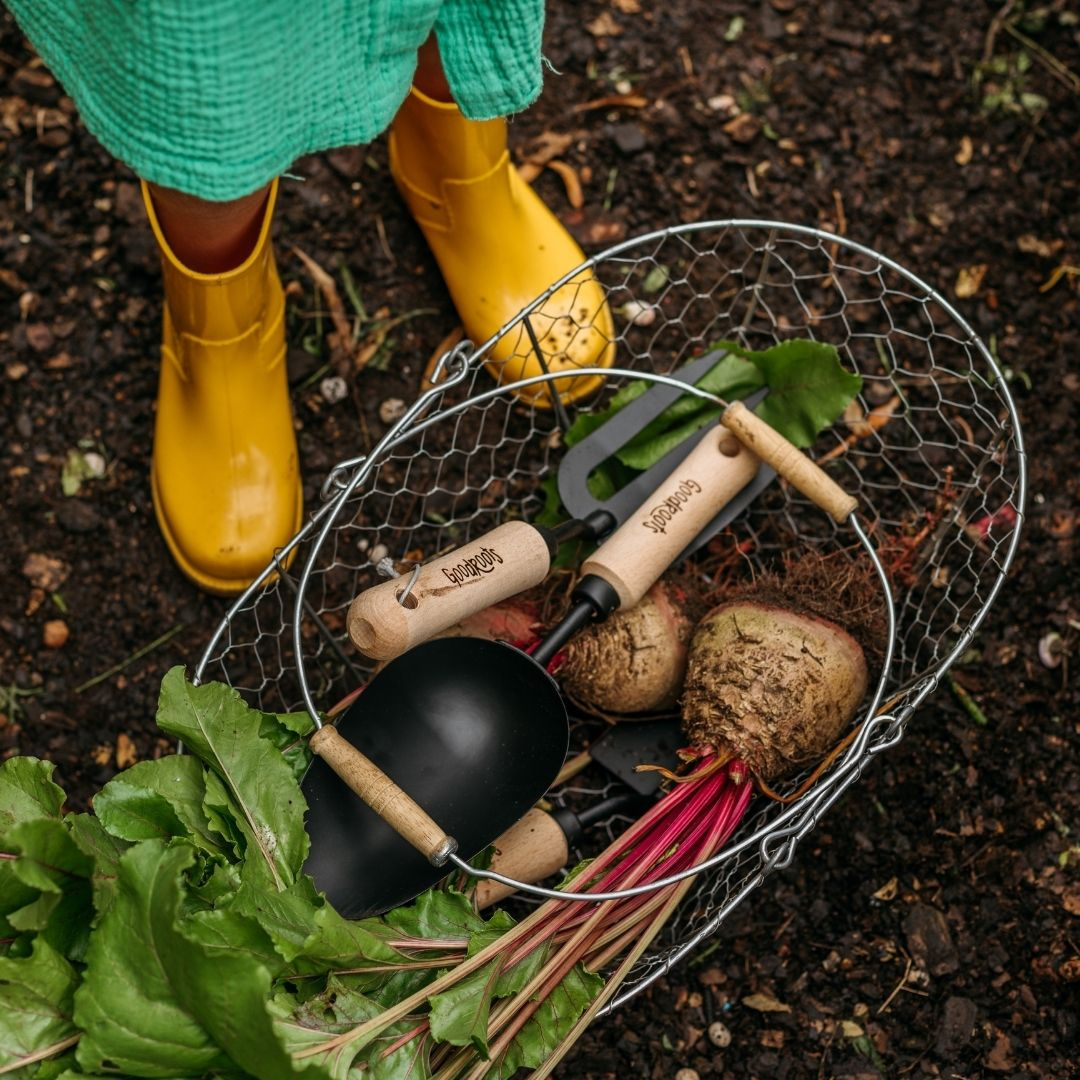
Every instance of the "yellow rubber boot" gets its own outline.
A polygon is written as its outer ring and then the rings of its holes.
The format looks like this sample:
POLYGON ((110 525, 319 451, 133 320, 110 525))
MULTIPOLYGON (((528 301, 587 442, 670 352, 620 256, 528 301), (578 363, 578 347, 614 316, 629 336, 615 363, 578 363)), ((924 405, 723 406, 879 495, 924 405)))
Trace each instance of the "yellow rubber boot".
MULTIPOLYGON (((469 339, 482 344, 530 302, 585 259, 583 251, 509 161, 506 120, 472 121, 465 119, 455 104, 437 102, 413 88, 394 120, 388 139, 391 174, 434 254, 469 339)), ((613 322, 603 290, 590 271, 562 286, 530 317, 548 371, 612 365, 615 355, 613 322)), ((504 335, 490 355, 489 370, 502 384, 543 373, 523 326, 504 335)), ((550 385, 554 385, 562 402, 572 402, 596 391, 603 381, 601 376, 583 376, 525 388, 518 395, 529 403, 551 407, 550 385)))
POLYGON ((293 537, 302 520, 302 493, 285 367, 284 298, 268 234, 277 190, 276 180, 270 191, 256 247, 239 267, 223 274, 197 274, 180 263, 163 236, 148 188, 143 184, 144 203, 162 256, 165 297, 162 354, 154 438, 152 489, 156 516, 170 551, 185 574, 204 590, 226 595, 240 592, 265 568, 275 551, 293 537))

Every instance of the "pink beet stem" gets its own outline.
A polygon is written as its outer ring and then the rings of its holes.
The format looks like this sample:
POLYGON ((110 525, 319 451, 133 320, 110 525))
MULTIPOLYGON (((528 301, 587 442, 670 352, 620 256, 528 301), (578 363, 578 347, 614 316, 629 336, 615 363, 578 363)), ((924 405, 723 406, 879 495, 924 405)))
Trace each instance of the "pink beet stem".
MULTIPOLYGON (((698 783, 690 781, 680 785, 666 796, 592 863, 588 871, 589 886, 573 891, 606 892, 648 883, 689 868, 699 861, 701 851, 710 847, 702 838, 717 833, 729 835, 741 817, 750 793, 750 785, 729 783, 728 767, 698 783), (667 859, 661 857, 674 848, 667 859)), ((541 943, 569 931, 590 919, 595 912, 582 902, 553 900, 548 915, 530 937, 528 945, 523 944, 510 958, 508 966, 520 961, 541 943)), ((647 903, 650 893, 638 897, 603 903, 612 908, 611 916, 620 917, 633 907, 647 903)), ((706 768, 710 759, 703 759, 701 768, 706 768)))

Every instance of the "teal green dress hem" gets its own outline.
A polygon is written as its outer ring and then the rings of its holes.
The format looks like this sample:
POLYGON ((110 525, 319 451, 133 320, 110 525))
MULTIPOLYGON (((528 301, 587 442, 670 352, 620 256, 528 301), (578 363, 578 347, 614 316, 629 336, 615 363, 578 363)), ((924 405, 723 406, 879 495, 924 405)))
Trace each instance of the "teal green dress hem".
POLYGON ((22 29, 76 105, 88 130, 116 157, 148 181, 211 200, 233 200, 260 188, 307 153, 369 142, 386 129, 411 86, 419 46, 434 32, 451 92, 466 117, 479 120, 520 112, 535 100, 542 86, 543 0, 88 0, 5 0, 22 29))

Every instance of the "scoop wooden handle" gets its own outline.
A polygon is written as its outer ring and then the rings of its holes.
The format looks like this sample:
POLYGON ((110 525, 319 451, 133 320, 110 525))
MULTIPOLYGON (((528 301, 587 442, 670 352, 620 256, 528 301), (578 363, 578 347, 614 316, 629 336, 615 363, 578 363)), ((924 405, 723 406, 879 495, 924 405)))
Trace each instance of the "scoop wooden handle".
POLYGON ((333 726, 325 725, 313 734, 309 743, 313 752, 322 758, 356 795, 434 865, 441 866, 450 854, 457 850, 457 845, 408 794, 395 784, 379 767, 350 743, 333 726))
POLYGON ((349 636, 360 653, 377 660, 389 660, 446 629, 467 616, 525 590, 542 581, 550 570, 551 557, 545 535, 524 521, 510 521, 452 552, 423 564, 404 602, 400 602, 409 578, 404 576, 376 585, 359 594, 350 606, 347 621, 349 636))
POLYGON ((581 572, 603 578, 618 594, 621 609, 637 603, 680 553, 716 515, 730 499, 752 479, 759 466, 758 457, 717 424, 656 491, 582 566, 581 572))
MULTIPOLYGON (((489 869, 529 884, 541 881, 564 866, 569 859, 569 849, 565 832, 552 816, 544 811, 534 808, 494 842, 495 852, 489 869)), ((481 910, 503 899, 515 891, 512 887, 493 880, 480 880, 475 893, 478 906, 481 910)))
POLYGON ((741 402, 730 404, 721 417, 721 423, 781 476, 833 517, 839 523, 844 522, 857 507, 858 501, 846 492, 809 458, 741 402))

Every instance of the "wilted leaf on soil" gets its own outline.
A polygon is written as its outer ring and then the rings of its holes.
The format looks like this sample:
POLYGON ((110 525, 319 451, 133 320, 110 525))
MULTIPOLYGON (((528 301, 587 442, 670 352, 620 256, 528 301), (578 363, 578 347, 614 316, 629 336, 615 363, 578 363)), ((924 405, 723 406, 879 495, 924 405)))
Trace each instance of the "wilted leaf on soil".
POLYGON ((1044 240, 1032 233, 1027 233, 1017 237, 1016 246, 1021 252, 1035 254, 1047 258, 1052 257, 1063 249, 1065 242, 1060 238, 1050 241, 1044 240))
POLYGON ((954 289, 956 296, 961 299, 970 298, 976 295, 979 291, 988 268, 987 264, 977 264, 959 269, 954 289))
POLYGON ((614 19, 610 13, 605 11, 591 22, 586 24, 586 29, 593 37, 616 36, 622 34, 622 29, 614 19))
POLYGON ((791 1007, 767 994, 759 992, 743 998, 740 1002, 746 1007, 760 1012, 775 1013, 791 1013, 791 1007))
POLYGON ((874 893, 872 898, 882 901, 890 901, 896 897, 898 893, 898 879, 893 877, 874 893))

